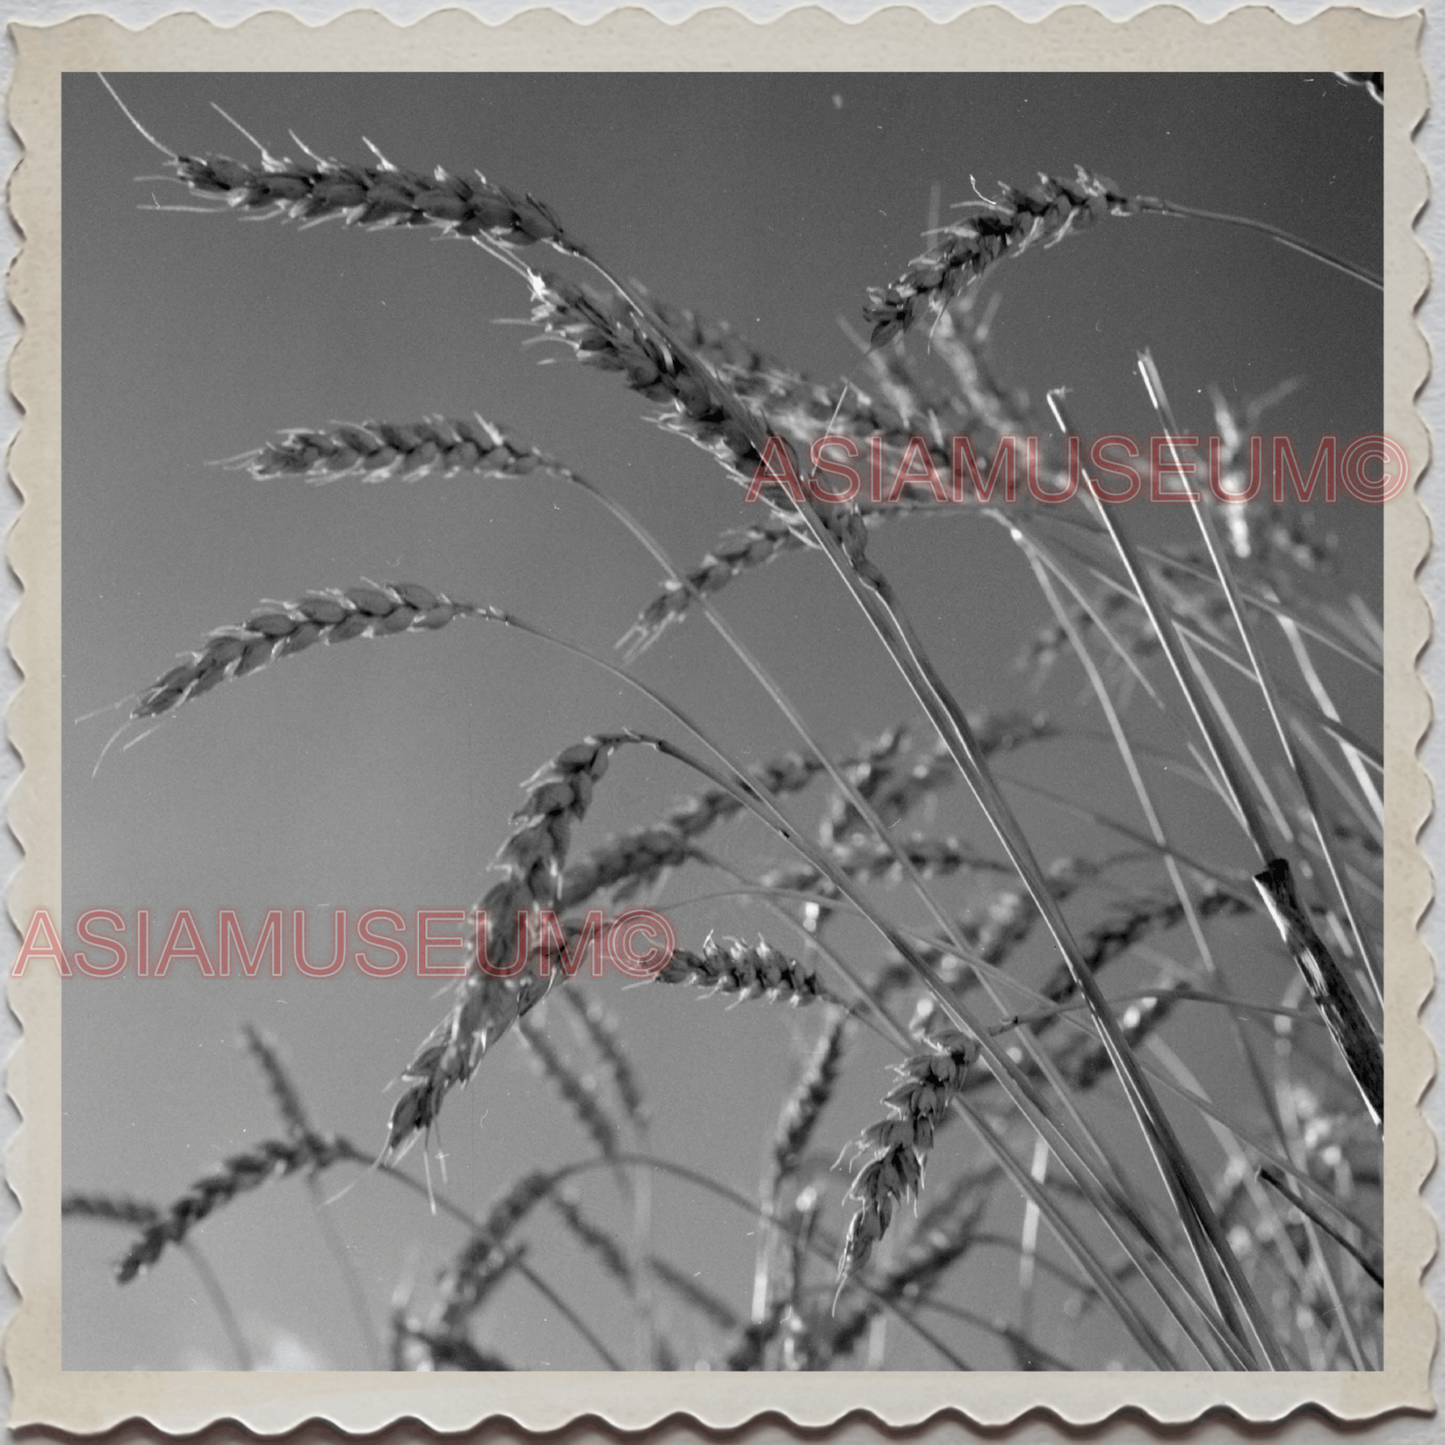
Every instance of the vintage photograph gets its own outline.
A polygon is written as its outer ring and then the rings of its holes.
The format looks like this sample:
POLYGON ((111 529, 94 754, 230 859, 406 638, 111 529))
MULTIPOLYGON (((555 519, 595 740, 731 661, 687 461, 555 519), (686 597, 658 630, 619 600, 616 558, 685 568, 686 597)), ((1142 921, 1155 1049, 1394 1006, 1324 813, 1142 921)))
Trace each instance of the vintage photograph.
POLYGON ((1402 450, 1382 436, 1382 75, 1262 74, 68 74, 64 76, 64 665, 63 1364, 77 1370, 712 1371, 1377 1371, 1383 1362, 1382 506, 1405 487, 1402 450))

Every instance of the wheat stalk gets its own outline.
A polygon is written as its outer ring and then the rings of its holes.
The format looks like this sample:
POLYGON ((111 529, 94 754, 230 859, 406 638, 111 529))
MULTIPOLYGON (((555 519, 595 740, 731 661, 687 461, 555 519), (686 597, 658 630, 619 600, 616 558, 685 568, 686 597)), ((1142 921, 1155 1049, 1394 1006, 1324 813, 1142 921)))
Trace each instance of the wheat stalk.
POLYGON ((720 1329, 731 1332, 740 1328, 739 1317, 729 1304, 695 1278, 664 1259, 654 1256, 648 1260, 650 1271, 670 1289, 720 1329))

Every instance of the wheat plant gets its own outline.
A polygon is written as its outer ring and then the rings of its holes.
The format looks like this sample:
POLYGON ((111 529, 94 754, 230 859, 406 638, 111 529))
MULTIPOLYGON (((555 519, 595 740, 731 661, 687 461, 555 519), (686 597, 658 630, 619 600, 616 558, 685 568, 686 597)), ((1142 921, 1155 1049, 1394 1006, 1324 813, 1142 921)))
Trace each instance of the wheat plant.
POLYGON ((1270 498, 1276 434, 1309 471, 1319 440, 1380 431, 1380 109, 1334 76, 210 77, 67 77, 67 681, 72 714, 124 695, 93 749, 68 748, 66 920, 110 908, 129 930, 130 969, 73 981, 65 1002, 68 1368, 1369 1370, 1382 1363, 1383 894, 1379 507, 1270 498), (1148 456, 1242 488, 1262 435, 1263 491, 1250 503, 1149 501, 1148 456), (1106 435, 1140 444, 1146 496, 1124 507, 1091 498, 1090 446, 1106 435), (668 944, 646 967, 567 972, 641 907, 668 944), (386 962, 420 910, 433 909, 433 977, 386 962), (1016 439, 1016 499, 989 464, 1016 439), (257 965, 213 978, 227 938, 257 965), (972 486, 948 493, 961 453, 980 464, 972 486), (864 474, 857 498, 837 494, 848 454, 864 474), (274 971, 255 939, 277 909, 274 971))

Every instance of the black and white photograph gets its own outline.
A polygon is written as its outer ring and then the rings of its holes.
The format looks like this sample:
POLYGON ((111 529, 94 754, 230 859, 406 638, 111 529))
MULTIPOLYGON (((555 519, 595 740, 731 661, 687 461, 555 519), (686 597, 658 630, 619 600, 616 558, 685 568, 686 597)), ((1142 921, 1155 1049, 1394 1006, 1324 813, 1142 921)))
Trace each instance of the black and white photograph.
POLYGON ((1410 500, 1411 460, 1385 415, 1386 74, 1368 71, 904 72, 883 68, 800 72, 67 71, 61 78, 63 250, 63 889, 59 916, 30 926, 15 970, 61 974, 61 1366, 81 1372, 1168 1373, 1376 1375, 1387 1363, 1387 513, 1410 500))

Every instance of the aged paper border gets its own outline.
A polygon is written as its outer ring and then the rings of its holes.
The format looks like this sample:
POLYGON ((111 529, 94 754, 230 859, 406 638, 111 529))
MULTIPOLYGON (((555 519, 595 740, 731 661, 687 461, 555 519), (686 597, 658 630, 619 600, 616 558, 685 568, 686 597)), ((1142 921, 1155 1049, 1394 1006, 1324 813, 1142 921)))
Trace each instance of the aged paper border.
MULTIPOLYGON (((795 11, 764 27, 726 10, 708 11, 677 27, 630 9, 583 27, 553 12, 532 11, 494 27, 454 9, 403 29, 373 12, 353 12, 319 29, 273 11, 227 31, 192 13, 134 32, 96 15, 45 28, 12 26, 18 57, 9 110, 25 156, 11 183, 11 207, 26 242, 9 278, 9 296, 25 327, 8 378, 26 417, 10 465, 25 506, 9 537, 9 558, 26 591, 8 638, 25 681, 8 717, 26 771, 10 801, 10 824, 27 853, 7 900, 20 935, 37 907, 60 915, 60 74, 66 70, 268 70, 281 55, 286 70, 531 69, 1385 70, 1390 74, 1386 110, 1386 432, 1405 446, 1417 481, 1428 459, 1428 438, 1413 401, 1429 369, 1426 343, 1413 318, 1429 269, 1410 226, 1426 199, 1426 171, 1409 138, 1426 109, 1426 78, 1417 52, 1422 16, 1389 18, 1339 9, 1298 25, 1260 7, 1205 25, 1178 8, 1155 8, 1122 25, 1075 6, 1033 25, 990 7, 941 26, 902 8, 850 26, 819 10, 795 11)), ((863 1410, 890 1427, 922 1422, 942 1412, 996 1428, 1038 1409, 1078 1426, 1128 1410, 1174 1425, 1221 1406, 1252 1422, 1276 1421, 1309 1404, 1349 1422, 1434 1406, 1428 1382, 1437 1324, 1419 1280, 1435 1249, 1435 1228, 1418 1192, 1434 1158, 1434 1140, 1416 1105, 1433 1074, 1434 1055, 1417 1016, 1432 983, 1431 962, 1415 928, 1431 896, 1431 876, 1415 840, 1432 804, 1428 780, 1415 757, 1431 708, 1414 663, 1430 634, 1429 613, 1414 578, 1429 545, 1429 521, 1412 493, 1388 506, 1385 521, 1387 869, 1387 1287, 1386 1369, 1368 1374, 1199 1375, 911 1374, 754 1375, 549 1373, 541 1390, 529 1375, 461 1375, 64 1372, 60 1369, 60 979, 41 969, 9 982, 10 1003, 26 1031, 7 1078, 24 1123, 6 1163, 23 1215, 7 1241, 6 1264, 23 1298, 4 1340, 14 1393, 10 1423, 90 1433, 138 1418, 170 1432, 188 1432, 225 1417, 268 1435, 317 1418, 356 1433, 409 1417, 448 1431, 499 1418, 542 1431, 588 1416, 636 1430, 681 1413, 710 1428, 735 1427, 765 1411, 816 1429, 863 1410)))

